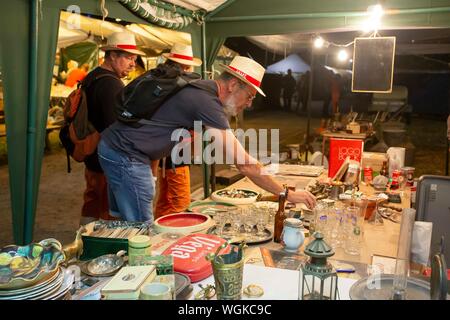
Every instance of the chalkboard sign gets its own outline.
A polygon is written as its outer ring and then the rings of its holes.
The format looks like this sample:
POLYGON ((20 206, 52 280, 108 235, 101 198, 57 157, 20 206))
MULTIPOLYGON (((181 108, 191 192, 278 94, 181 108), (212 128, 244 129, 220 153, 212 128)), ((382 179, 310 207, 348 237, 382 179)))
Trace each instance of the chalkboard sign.
POLYGON ((371 38, 355 38, 354 47, 352 85, 352 92, 371 92, 390 93, 392 89, 393 72, 395 51, 395 37, 373 37, 371 38))

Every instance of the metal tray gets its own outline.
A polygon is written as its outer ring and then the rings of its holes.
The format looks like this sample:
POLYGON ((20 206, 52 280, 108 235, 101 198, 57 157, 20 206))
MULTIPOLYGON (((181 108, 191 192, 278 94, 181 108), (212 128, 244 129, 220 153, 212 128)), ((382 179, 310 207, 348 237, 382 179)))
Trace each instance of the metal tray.
MULTIPOLYGON (((252 236, 245 233, 240 233, 236 234, 226 233, 230 230, 231 226, 230 224, 226 224, 224 229, 225 233, 219 236, 227 240, 232 240, 231 244, 232 243, 236 243, 244 241, 248 244, 258 244, 266 242, 271 241, 273 237, 273 233, 268 228, 264 229, 264 236, 256 236, 256 228, 253 228, 252 236)), ((207 233, 217 235, 217 230, 215 225, 207 230, 207 233)))
POLYGON ((194 202, 188 207, 188 211, 199 213, 207 214, 213 217, 218 211, 227 211, 227 209, 232 208, 236 208, 236 206, 235 205, 224 202, 210 201, 197 201, 199 202, 194 202))
MULTIPOLYGON (((391 292, 393 287, 394 275, 390 274, 381 274, 379 280, 379 286, 374 277, 374 281, 368 280, 368 276, 357 281, 350 289, 349 295, 352 300, 391 300, 391 292), (371 284, 374 288, 370 290, 368 284, 371 284)), ((430 285, 425 281, 413 278, 407 278, 406 300, 430 300, 430 285)))

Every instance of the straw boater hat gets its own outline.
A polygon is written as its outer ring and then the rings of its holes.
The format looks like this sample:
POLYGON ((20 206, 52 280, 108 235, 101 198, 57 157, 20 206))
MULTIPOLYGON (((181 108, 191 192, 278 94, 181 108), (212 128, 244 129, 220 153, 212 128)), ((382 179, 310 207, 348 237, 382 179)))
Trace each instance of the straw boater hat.
POLYGON ((196 66, 200 66, 202 63, 201 59, 194 57, 192 47, 189 45, 185 45, 177 43, 175 43, 171 49, 170 53, 163 53, 162 55, 166 58, 181 64, 185 65, 196 66))
POLYGON ((247 84, 255 88, 259 93, 265 97, 264 92, 260 88, 261 82, 265 72, 265 68, 255 61, 249 58, 241 56, 235 56, 234 58, 228 66, 221 64, 221 66, 225 68, 224 70, 229 73, 241 80, 247 84))
POLYGON ((141 55, 145 55, 145 53, 137 49, 135 38, 133 34, 128 32, 117 32, 110 35, 107 40, 107 44, 101 47, 102 50, 107 51, 112 51, 110 50, 119 51, 124 51, 132 54, 141 55))

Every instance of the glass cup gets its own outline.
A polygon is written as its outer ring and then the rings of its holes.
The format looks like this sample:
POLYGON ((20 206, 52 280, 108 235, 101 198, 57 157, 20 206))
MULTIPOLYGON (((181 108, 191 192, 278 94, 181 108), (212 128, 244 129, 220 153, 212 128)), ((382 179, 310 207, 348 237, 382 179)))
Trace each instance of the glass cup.
POLYGON ((214 216, 214 219, 216 223, 216 233, 218 236, 222 236, 227 220, 227 216, 226 212, 225 212, 219 211, 221 212, 217 212, 214 216))
POLYGON ((255 210, 256 222, 257 233, 255 234, 258 236, 264 236, 267 223, 268 223, 268 218, 269 216, 267 211, 263 209, 258 209, 256 208, 255 210))
POLYGON ((256 225, 256 218, 254 212, 251 208, 246 208, 242 210, 242 220, 244 228, 244 232, 246 235, 248 237, 252 235, 254 226, 256 225))
POLYGON ((354 255, 359 255, 361 252, 361 247, 362 239, 363 235, 362 226, 365 216, 361 215, 360 208, 355 206, 350 206, 346 208, 346 222, 345 231, 346 237, 345 241, 344 250, 347 254, 354 255))
POLYGON ((236 207, 234 208, 230 208, 228 211, 229 216, 229 220, 231 224, 231 233, 234 235, 238 235, 241 231, 241 227, 243 223, 242 216, 242 212, 241 208, 236 207))

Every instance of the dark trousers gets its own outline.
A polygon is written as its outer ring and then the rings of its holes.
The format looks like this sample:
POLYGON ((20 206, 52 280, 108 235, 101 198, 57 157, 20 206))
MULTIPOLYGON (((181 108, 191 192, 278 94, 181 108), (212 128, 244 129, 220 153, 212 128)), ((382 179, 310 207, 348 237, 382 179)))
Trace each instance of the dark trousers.
POLYGON ((292 110, 291 109, 291 105, 293 93, 289 92, 283 94, 283 102, 284 100, 283 108, 288 111, 292 110))

